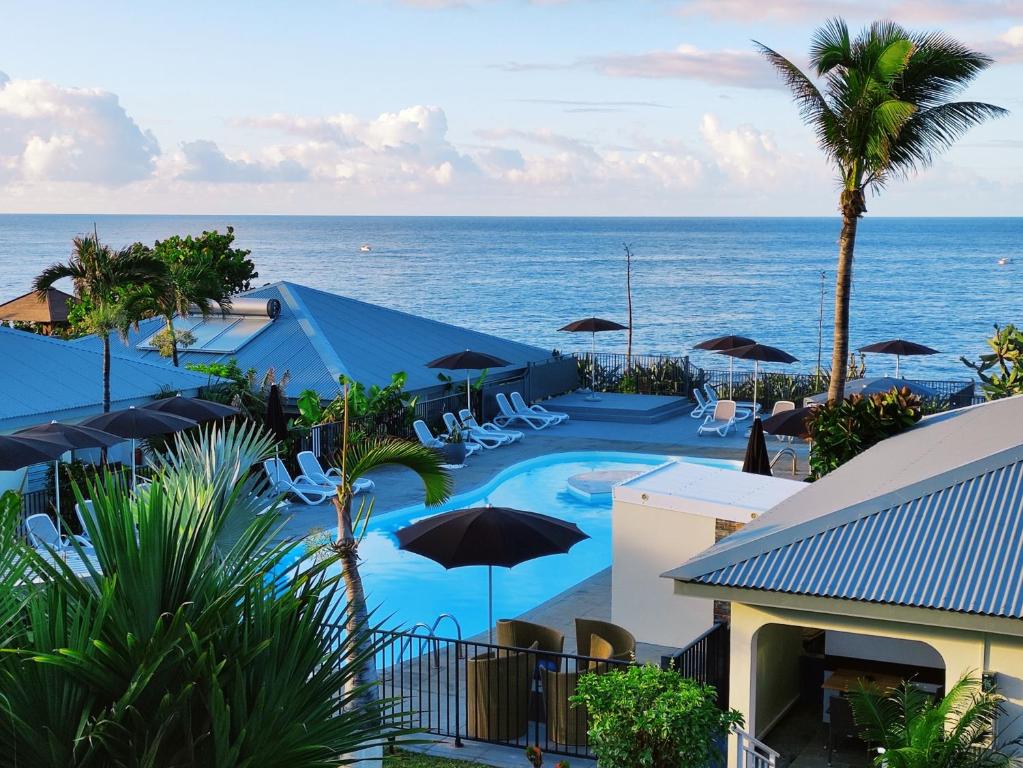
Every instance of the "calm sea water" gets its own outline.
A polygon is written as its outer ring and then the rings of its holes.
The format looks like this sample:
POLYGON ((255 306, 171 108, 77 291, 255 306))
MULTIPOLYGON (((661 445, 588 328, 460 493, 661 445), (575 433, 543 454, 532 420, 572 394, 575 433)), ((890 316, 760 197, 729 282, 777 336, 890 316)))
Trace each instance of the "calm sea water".
MULTIPOLYGON (((5 215, 0 216, 0 300, 23 293, 41 268, 68 255, 71 237, 97 227, 102 240, 118 245, 233 225, 240 245, 251 249, 262 281, 288 280, 542 346, 567 350, 587 348, 590 340, 556 332, 566 322, 593 314, 625 322, 626 304, 623 242, 633 247, 634 349, 638 352, 683 354, 705 337, 734 332, 786 349, 801 360, 790 368, 809 371, 817 363, 821 270, 825 271, 824 360, 828 358, 838 219, 423 218, 407 217, 131 216, 5 215), (358 252, 363 242, 372 245, 371 253, 358 252)), ((958 357, 979 355, 994 323, 1023 322, 1023 219, 866 219, 861 225, 856 257, 851 330, 853 346, 899 336, 941 349, 942 355, 905 361, 903 371, 909 376, 969 378, 958 357)), ((623 350, 624 334, 608 333, 597 336, 600 350, 623 350)), ((892 372, 894 362, 878 355, 868 362, 872 373, 892 372)), ((699 364, 726 367, 725 359, 696 353, 699 364)))

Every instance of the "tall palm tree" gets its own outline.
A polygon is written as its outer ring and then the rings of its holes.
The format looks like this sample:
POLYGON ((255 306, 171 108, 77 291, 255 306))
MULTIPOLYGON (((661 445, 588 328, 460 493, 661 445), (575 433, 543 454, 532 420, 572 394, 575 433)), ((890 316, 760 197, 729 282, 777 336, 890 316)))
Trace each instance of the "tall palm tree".
POLYGON ((976 76, 989 67, 993 60, 940 32, 912 33, 890 21, 875 22, 853 39, 845 22, 834 18, 816 31, 811 44, 810 63, 815 75, 823 80, 821 88, 786 57, 755 41, 757 48, 781 75, 792 92, 804 121, 814 129, 819 145, 838 172, 841 189, 839 205, 842 219, 836 280, 834 335, 829 400, 843 398, 848 354, 848 324, 854 250, 858 220, 866 211, 866 194, 929 165, 937 154, 949 147, 971 127, 987 119, 1008 114, 1003 108, 982 102, 952 101, 976 76))
POLYGON ((136 318, 127 315, 121 302, 123 294, 151 282, 162 280, 165 271, 163 265, 150 254, 136 248, 112 249, 109 245, 101 244, 95 232, 92 236, 74 237, 71 258, 65 263, 54 263, 34 279, 33 288, 41 296, 59 280, 67 278, 72 280, 76 297, 89 305, 85 321, 88 331, 98 335, 103 342, 103 412, 110 411, 110 333, 124 328, 136 318))
MULTIPOLYGON (((437 451, 412 442, 392 437, 349 435, 348 408, 344 412, 342 447, 335 461, 343 476, 335 499, 338 529, 333 546, 339 558, 350 611, 348 617, 350 633, 369 625, 369 614, 362 580, 358 565, 358 547, 372 514, 373 504, 364 502, 353 511, 354 483, 374 470, 387 466, 404 467, 416 473, 423 484, 426 505, 438 504, 449 498, 453 485, 450 474, 443 468, 443 459, 437 451)), ((370 638, 363 633, 360 643, 353 646, 352 664, 359 667, 352 684, 359 689, 358 700, 361 705, 369 707, 379 694, 374 683, 376 678, 373 655, 367 648, 370 638)), ((344 395, 347 406, 349 389, 346 385, 344 395)))
POLYGON ((959 680, 942 699, 935 702, 932 696, 909 682, 886 693, 867 688, 851 692, 850 698, 855 720, 866 740, 884 750, 875 757, 875 764, 889 768, 997 768, 1013 765, 1013 761, 992 744, 995 723, 1002 710, 1003 697, 992 690, 986 690, 980 679, 967 675, 959 680))

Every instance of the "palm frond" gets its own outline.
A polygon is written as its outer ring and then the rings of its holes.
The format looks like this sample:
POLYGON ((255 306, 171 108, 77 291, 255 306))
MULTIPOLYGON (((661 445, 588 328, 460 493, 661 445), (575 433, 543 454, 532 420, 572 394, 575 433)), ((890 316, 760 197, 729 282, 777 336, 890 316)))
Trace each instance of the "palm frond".
POLYGON ((814 33, 811 43, 810 52, 811 63, 820 77, 838 67, 848 66, 852 60, 853 52, 848 26, 842 18, 834 18, 829 20, 814 33))
POLYGON ((345 456, 336 458, 335 466, 345 466, 350 483, 376 469, 387 466, 399 466, 413 471, 423 483, 426 505, 441 503, 450 496, 453 486, 451 475, 443 466, 443 459, 437 451, 407 440, 390 437, 372 437, 352 441, 345 456))
POLYGON ((889 158, 890 172, 905 177, 932 164, 935 157, 949 148, 971 128, 987 120, 1006 116, 1009 112, 1001 107, 981 102, 952 102, 934 106, 916 113, 906 121, 900 130, 896 141, 892 143, 889 158))

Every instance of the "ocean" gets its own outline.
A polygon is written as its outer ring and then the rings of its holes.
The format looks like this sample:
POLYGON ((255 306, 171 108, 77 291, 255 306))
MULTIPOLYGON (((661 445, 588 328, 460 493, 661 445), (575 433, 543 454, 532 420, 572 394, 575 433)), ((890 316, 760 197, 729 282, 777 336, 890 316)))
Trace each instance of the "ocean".
MULTIPOLYGON (((115 246, 234 225, 238 245, 250 249, 260 275, 258 283, 287 280, 552 349, 587 350, 591 339, 557 332, 563 324, 590 314, 626 322, 625 243, 633 251, 634 352, 685 355, 702 339, 731 332, 789 350, 800 362, 770 370, 811 371, 817 363, 822 270, 825 274, 823 360, 829 359, 839 218, 562 218, 0 215, 0 302, 22 294, 42 267, 68 257, 72 237, 97 227, 101 240, 115 246)), ((855 261, 851 322, 852 347, 901 336, 939 349, 942 354, 903 360, 903 375, 922 378, 971 378, 959 356, 978 357, 994 324, 1023 323, 1023 218, 869 218, 860 225, 855 261)), ((624 351, 625 333, 597 334, 600 351, 624 351)), ((894 372, 894 359, 870 355, 867 371, 880 375, 894 372)), ((727 367, 726 359, 696 351, 692 359, 705 367, 727 367)))

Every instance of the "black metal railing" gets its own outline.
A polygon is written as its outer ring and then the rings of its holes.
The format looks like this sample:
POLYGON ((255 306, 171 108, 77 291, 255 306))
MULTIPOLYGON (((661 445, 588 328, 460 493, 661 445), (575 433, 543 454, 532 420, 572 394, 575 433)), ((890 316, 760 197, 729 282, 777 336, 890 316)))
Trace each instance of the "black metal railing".
POLYGON ((717 693, 719 709, 728 709, 728 688, 730 648, 730 634, 729 625, 725 623, 717 623, 675 655, 661 657, 662 668, 673 669, 683 676, 714 687, 717 693))
POLYGON ((592 378, 597 391, 680 396, 689 397, 694 381, 695 370, 691 365, 688 357, 677 357, 654 355, 634 355, 630 356, 620 353, 577 354, 579 378, 583 385, 589 387, 592 378))
POLYGON ((452 739, 459 745, 465 739, 523 748, 535 744, 547 753, 592 758, 588 740, 588 720, 586 710, 571 703, 579 677, 591 671, 603 672, 630 666, 631 662, 502 646, 483 642, 436 637, 420 633, 376 631, 374 635, 378 650, 376 662, 381 698, 399 702, 411 728, 452 739))

